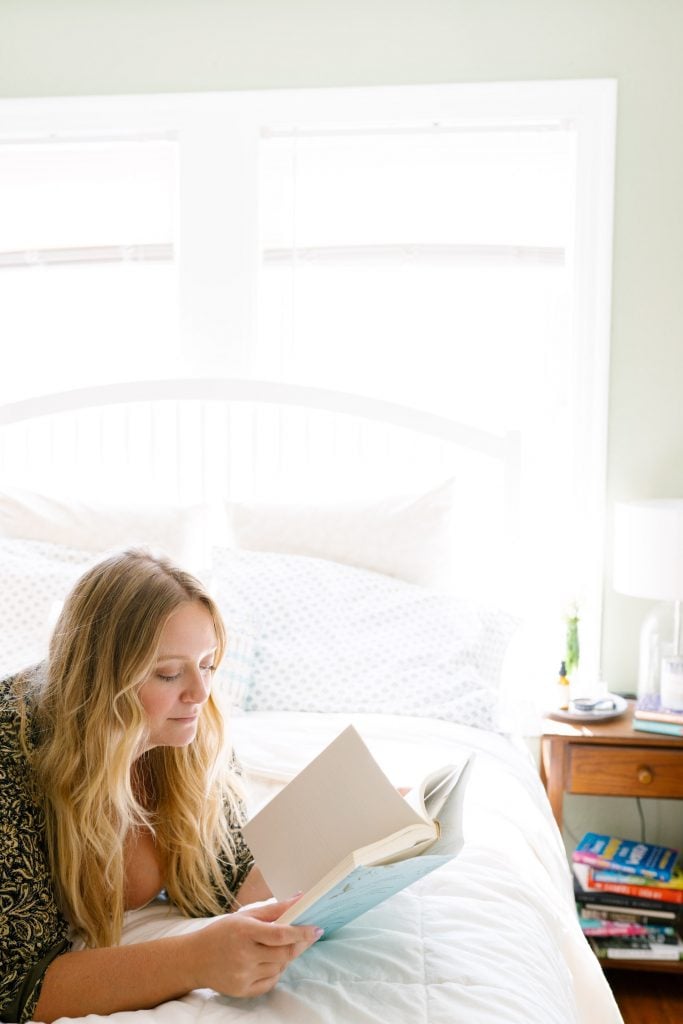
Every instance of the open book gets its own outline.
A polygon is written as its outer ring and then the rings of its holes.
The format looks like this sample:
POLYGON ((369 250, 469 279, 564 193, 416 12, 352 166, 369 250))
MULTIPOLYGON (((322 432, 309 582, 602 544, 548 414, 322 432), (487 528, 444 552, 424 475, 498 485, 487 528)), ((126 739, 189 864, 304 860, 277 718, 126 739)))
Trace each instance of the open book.
POLYGON ((325 929, 327 935, 455 857, 463 845, 462 819, 466 780, 471 764, 469 757, 433 772, 404 798, 387 778, 352 725, 347 728, 243 827, 244 836, 276 899, 286 899, 299 890, 304 894, 279 920, 283 923, 313 924, 325 929))

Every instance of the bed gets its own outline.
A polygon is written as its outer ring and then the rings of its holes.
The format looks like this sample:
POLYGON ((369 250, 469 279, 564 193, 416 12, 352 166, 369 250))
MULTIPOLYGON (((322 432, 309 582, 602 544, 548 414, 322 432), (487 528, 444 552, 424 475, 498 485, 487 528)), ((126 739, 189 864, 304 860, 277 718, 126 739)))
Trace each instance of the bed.
MULTIPOLYGON (((388 1022, 439 1024, 608 1024, 622 1020, 604 976, 578 925, 564 847, 526 743, 511 730, 505 697, 514 683, 516 616, 492 597, 490 566, 467 544, 467 528, 474 515, 490 517, 488 552, 515 547, 520 458, 516 437, 491 435, 444 419, 354 396, 254 381, 148 381, 39 397, 0 407, 0 669, 4 674, 40 656, 63 596, 83 569, 111 548, 142 542, 162 549, 206 578, 226 617, 230 642, 217 684, 232 709, 229 728, 244 771, 250 812, 256 810, 347 725, 354 724, 393 783, 409 787, 433 767, 475 754, 465 807, 465 844, 458 858, 315 945, 290 967, 274 991, 247 1003, 203 990, 151 1010, 113 1014, 120 1024, 251 1021, 255 1024, 358 1024, 388 1022), (407 455, 424 475, 424 490, 408 492, 402 475, 407 455), (125 504, 116 499, 133 480, 139 501, 125 504)), ((126 915, 124 943, 202 926, 155 904, 126 915)))

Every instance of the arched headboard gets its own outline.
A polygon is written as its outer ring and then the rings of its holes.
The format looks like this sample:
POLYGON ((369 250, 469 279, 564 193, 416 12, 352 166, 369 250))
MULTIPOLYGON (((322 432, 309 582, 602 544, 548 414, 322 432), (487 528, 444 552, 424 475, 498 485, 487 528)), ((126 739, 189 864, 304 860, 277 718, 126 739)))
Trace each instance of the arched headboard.
POLYGON ((360 395, 307 386, 249 379, 187 378, 107 384, 42 395, 0 405, 0 474, 4 485, 53 488, 78 493, 120 493, 122 485, 146 492, 160 484, 160 473, 167 474, 162 486, 180 499, 188 482, 197 495, 248 498, 261 491, 271 497, 288 487, 286 473, 300 466, 288 488, 296 493, 303 479, 327 464, 329 475, 348 480, 350 471, 377 484, 377 472, 383 468, 389 487, 418 475, 439 477, 458 471, 458 463, 489 465, 501 478, 508 523, 513 524, 518 500, 520 455, 517 433, 497 434, 418 409, 360 395))

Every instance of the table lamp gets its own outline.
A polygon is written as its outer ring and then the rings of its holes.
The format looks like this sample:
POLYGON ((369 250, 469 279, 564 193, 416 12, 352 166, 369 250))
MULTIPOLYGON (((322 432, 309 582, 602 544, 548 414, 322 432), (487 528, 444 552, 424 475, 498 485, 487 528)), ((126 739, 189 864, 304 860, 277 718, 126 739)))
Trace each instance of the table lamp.
POLYGON ((681 618, 681 603, 683 599, 683 499, 657 499, 620 502, 615 505, 614 564, 613 585, 616 592, 660 602, 647 616, 642 626, 640 638, 638 692, 639 699, 658 696, 663 706, 678 710, 683 708, 683 642, 681 618))

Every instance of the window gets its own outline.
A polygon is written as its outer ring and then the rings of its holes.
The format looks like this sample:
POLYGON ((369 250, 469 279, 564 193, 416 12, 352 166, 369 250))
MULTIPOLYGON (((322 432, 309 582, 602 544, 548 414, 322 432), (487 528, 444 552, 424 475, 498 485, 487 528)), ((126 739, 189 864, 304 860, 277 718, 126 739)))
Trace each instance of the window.
MULTIPOLYGON (((577 81, 22 101, 0 103, 0 335, 15 354, 1 384, 3 399, 100 381, 183 375, 250 376, 333 388, 389 399, 521 438, 520 536, 513 584, 517 603, 538 631, 539 672, 555 673, 563 605, 580 601, 584 667, 598 673, 610 288, 612 184, 616 94, 613 81, 577 81)), ((467 524, 465 549, 478 552, 468 569, 473 585, 482 571, 482 550, 506 556, 489 535, 491 516, 467 524)), ((472 480, 495 510, 501 499, 500 481, 472 480)))
POLYGON ((177 142, 155 136, 111 138, 85 134, 79 137, 64 135, 47 139, 7 140, 0 148, 0 276, 4 338, 11 339, 13 358, 6 363, 3 379, 4 398, 117 379, 123 365, 136 366, 139 375, 158 375, 159 360, 165 366, 177 358, 177 271, 175 245, 177 142))

